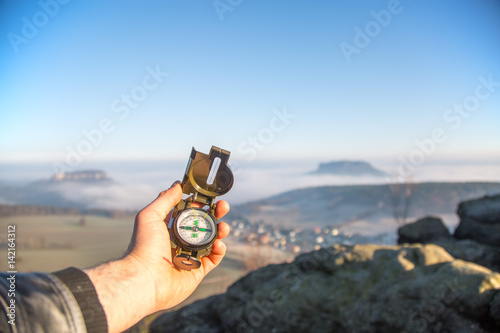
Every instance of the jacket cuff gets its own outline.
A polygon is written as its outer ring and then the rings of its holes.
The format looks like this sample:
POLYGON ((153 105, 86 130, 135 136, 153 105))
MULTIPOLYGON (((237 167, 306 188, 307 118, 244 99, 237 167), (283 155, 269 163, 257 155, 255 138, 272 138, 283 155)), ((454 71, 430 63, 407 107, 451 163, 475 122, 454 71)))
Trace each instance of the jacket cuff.
POLYGON ((100 302, 94 286, 88 276, 81 270, 74 267, 71 267, 51 274, 55 276, 63 283, 64 283, 71 292, 79 305, 88 332, 96 332, 101 333, 108 332, 107 321, 104 310, 100 302))

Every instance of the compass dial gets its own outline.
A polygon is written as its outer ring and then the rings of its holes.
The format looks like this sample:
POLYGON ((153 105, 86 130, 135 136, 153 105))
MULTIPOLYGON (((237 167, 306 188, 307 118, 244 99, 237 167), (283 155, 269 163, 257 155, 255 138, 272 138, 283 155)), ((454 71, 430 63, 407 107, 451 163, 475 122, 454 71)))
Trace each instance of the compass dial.
POLYGON ((191 208, 181 211, 175 220, 175 230, 179 240, 193 250, 205 248, 211 245, 217 236, 217 226, 215 217, 209 213, 199 208, 191 208))

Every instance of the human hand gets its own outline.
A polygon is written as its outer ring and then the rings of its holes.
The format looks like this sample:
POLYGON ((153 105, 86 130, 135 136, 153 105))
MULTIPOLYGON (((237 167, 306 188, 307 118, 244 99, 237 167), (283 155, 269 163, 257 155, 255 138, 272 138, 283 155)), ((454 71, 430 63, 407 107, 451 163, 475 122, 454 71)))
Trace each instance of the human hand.
MULTIPOLYGON (((87 270, 87 274, 94 284, 108 321, 108 328, 110 332, 119 332, 128 328, 149 314, 175 306, 191 295, 203 278, 221 262, 226 252, 226 245, 220 240, 229 234, 230 228, 225 222, 218 223, 218 236, 209 255, 201 259, 202 263, 200 268, 189 271, 179 270, 172 265, 172 254, 169 231, 167 227, 172 208, 182 199, 182 190, 179 182, 175 182, 168 190, 161 192, 155 200, 137 214, 131 243, 124 258, 87 270)), ((229 204, 225 201, 218 201, 216 207, 214 216, 218 219, 222 218, 229 210, 229 204)))
MULTIPOLYGON (((225 222, 218 223, 218 235, 209 255, 201 259, 202 263, 201 267, 190 271, 180 270, 172 266, 172 254, 169 231, 167 226, 171 216, 171 209, 182 199, 182 189, 179 182, 175 182, 170 189, 161 193, 156 200, 140 211, 136 218, 134 232, 127 257, 135 258, 145 270, 149 271, 154 280, 156 300, 155 311, 172 307, 180 303, 194 291, 204 277, 222 261, 226 251, 226 245, 220 240, 229 234, 230 228, 225 222)), ((225 201, 220 201, 216 204, 215 217, 220 220, 229 210, 229 204, 225 201)))

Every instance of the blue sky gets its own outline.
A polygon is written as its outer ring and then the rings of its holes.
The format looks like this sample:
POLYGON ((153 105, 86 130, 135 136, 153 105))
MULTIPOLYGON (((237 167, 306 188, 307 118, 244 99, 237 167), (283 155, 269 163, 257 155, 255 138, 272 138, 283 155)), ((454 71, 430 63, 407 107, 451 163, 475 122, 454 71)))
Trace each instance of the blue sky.
POLYGON ((257 161, 361 159, 398 161, 400 155, 407 159, 417 150, 423 151, 427 160, 499 160, 500 96, 500 45, 500 4, 496 1, 325 1, 265 0, 177 1, 70 1, 61 5, 53 0, 34 1, 3 1, 0 7, 0 162, 63 164, 73 150, 83 162, 134 160, 186 160, 192 146, 206 153, 212 144, 230 150, 232 159, 247 162, 257 161), (341 45, 356 47, 357 30, 367 36, 350 58, 344 55, 341 45), (467 101, 473 103, 466 117, 448 110, 467 101), (446 140, 438 143, 432 136, 437 128, 446 140), (415 141, 435 143, 421 149, 415 141), (219 14, 213 3, 228 10, 219 14), (84 135, 93 132, 93 143, 84 135), (474 97, 479 88, 481 98, 474 97))

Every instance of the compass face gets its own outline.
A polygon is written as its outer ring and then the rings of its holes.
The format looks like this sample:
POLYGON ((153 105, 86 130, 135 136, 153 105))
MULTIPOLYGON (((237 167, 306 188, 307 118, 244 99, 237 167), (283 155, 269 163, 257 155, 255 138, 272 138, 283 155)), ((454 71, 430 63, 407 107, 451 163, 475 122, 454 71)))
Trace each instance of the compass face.
POLYGON ((176 217, 175 230, 180 241, 189 247, 196 249, 202 249, 211 245, 217 236, 217 227, 215 218, 210 213, 198 208, 191 208, 184 210, 176 217))

